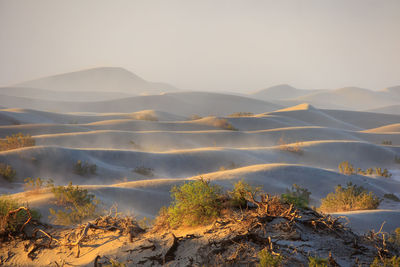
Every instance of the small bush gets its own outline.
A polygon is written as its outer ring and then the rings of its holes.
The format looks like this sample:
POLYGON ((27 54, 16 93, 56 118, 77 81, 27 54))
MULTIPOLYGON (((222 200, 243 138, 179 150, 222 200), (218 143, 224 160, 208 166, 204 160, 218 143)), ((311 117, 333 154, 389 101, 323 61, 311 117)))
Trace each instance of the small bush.
POLYGON ((34 220, 40 220, 40 214, 37 210, 31 209, 25 205, 20 205, 17 201, 6 196, 0 196, 0 233, 10 233, 18 231, 27 220, 29 218, 28 213, 24 210, 19 211, 15 216, 11 216, 7 218, 7 215, 10 211, 15 210, 22 206, 28 208, 29 212, 34 220))
POLYGON ((381 259, 377 257, 376 256, 370 267, 400 267, 400 257, 396 256, 391 257, 393 258, 387 258, 381 259))
POLYGON ((389 199, 393 201, 400 202, 400 199, 395 195, 391 193, 389 194, 384 194, 384 198, 385 198, 389 199))
POLYGON ((281 195, 281 199, 285 202, 293 205, 300 208, 306 208, 308 207, 311 193, 306 189, 301 187, 294 183, 291 189, 292 190, 286 189, 287 192, 281 195))
POLYGON ((0 163, 0 176, 2 177, 9 182, 15 181, 14 180, 16 176, 16 171, 9 165, 2 163, 0 163))
POLYGON ((377 168, 376 166, 375 171, 375 173, 379 176, 387 178, 390 178, 392 175, 386 168, 382 170, 381 168, 377 168))
POLYGON ((227 130, 237 131, 239 129, 237 129, 230 123, 229 123, 227 119, 216 118, 214 122, 213 121, 213 126, 227 130))
POLYGON ((25 147, 30 147, 35 145, 35 140, 29 135, 25 135, 21 133, 17 133, 19 134, 14 134, 10 136, 6 136, 6 138, 4 139, 0 139, 0 151, 4 151, 25 147))
POLYGON ((255 198, 260 191, 261 191, 261 187, 254 187, 250 185, 242 180, 235 183, 234 186, 233 190, 228 192, 228 196, 230 197, 231 206, 239 208, 243 208, 247 206, 249 197, 254 198, 255 198))
POLYGON ((193 115, 189 117, 189 120, 197 120, 202 119, 202 117, 198 115, 193 115))
POLYGON ((339 168, 339 172, 345 175, 352 175, 356 174, 355 170, 352 164, 351 164, 347 161, 343 161, 345 162, 341 162, 338 167, 339 168))
POLYGON ((329 193, 326 198, 321 199, 321 203, 320 210, 324 212, 333 212, 346 211, 359 210, 376 209, 379 205, 381 201, 378 197, 371 192, 367 192, 363 187, 355 185, 354 186, 350 181, 345 188, 339 185, 335 188, 335 193, 329 193))
POLYGON ((240 166, 234 162, 230 162, 227 166, 221 166, 219 169, 219 171, 223 171, 228 170, 239 168, 240 166))
POLYGON ((250 112, 236 112, 231 114, 230 113, 229 117, 249 117, 254 115, 254 113, 250 112))
POLYGON ((389 242, 398 247, 399 249, 400 247, 400 227, 399 227, 395 229, 393 233, 390 234, 388 238, 388 242, 389 242))
POLYGON ((78 175, 83 176, 95 175, 97 171, 97 165, 95 164, 89 164, 87 161, 83 162, 80 160, 78 160, 74 166, 74 173, 78 175))
POLYGON ((300 142, 295 142, 291 144, 282 137, 278 140, 278 143, 280 150, 285 151, 291 152, 294 153, 301 155, 304 153, 304 152, 301 146, 302 146, 302 143, 300 142))
POLYGON ((51 208, 49 210, 53 219, 53 222, 62 225, 68 225, 80 223, 85 220, 93 218, 98 215, 98 210, 97 212, 99 202, 94 195, 89 193, 86 189, 82 189, 77 186, 73 186, 71 181, 67 186, 58 186, 50 185, 51 192, 53 193, 56 200, 56 205, 63 207, 65 209, 56 211, 51 208))
POLYGON ((274 255, 270 253, 267 249, 263 249, 258 253, 259 263, 257 266, 260 267, 279 267, 284 265, 282 265, 283 257, 280 255, 274 255))
POLYGON ((392 145, 392 141, 387 140, 383 140, 385 141, 382 141, 382 145, 392 145))
POLYGON ((189 182, 179 186, 174 186, 171 191, 172 203, 167 210, 167 218, 168 224, 172 227, 203 225, 209 223, 220 215, 222 207, 220 200, 222 196, 220 187, 216 185, 212 185, 208 180, 202 178, 198 180, 189 182))
POLYGON ((396 156, 395 155, 394 161, 395 163, 400 164, 400 157, 396 156))
POLYGON ((328 267, 328 259, 317 257, 313 257, 311 256, 308 258, 309 262, 309 267, 328 267))
POLYGON ((154 169, 142 166, 137 166, 139 167, 136 167, 133 171, 136 173, 140 174, 144 176, 150 177, 154 177, 154 169))

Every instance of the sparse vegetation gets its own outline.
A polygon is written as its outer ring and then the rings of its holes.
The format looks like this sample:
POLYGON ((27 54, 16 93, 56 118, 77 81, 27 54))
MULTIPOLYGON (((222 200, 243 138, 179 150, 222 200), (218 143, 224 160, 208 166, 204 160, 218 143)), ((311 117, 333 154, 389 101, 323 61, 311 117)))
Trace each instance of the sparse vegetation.
POLYGON ((213 122, 213 126, 216 127, 221 128, 227 130, 237 131, 239 129, 237 129, 226 119, 216 118, 213 122))
POLYGON ((400 267, 400 257, 396 256, 391 257, 393 258, 383 258, 383 259, 376 257, 370 266, 371 267, 400 267))
POLYGON ((234 184, 234 187, 232 191, 228 191, 228 195, 230 198, 231 204, 233 207, 244 208, 247 206, 249 197, 250 198, 256 198, 257 194, 261 191, 261 187, 254 187, 250 185, 242 180, 240 180, 234 184))
POLYGON ((154 177, 154 169, 147 167, 143 166, 140 166, 136 167, 133 171, 136 173, 140 174, 144 176, 150 177, 154 177))
POLYGON ((338 168, 340 173, 344 174, 345 175, 353 175, 357 174, 364 175, 375 175, 387 178, 389 178, 393 175, 386 169, 383 169, 379 167, 371 168, 366 169, 365 171, 358 167, 357 172, 354 167, 354 166, 347 161, 344 161, 339 164, 338 168))
POLYGON ((25 135, 21 133, 17 133, 10 136, 6 136, 6 138, 4 139, 0 139, 0 151, 5 151, 24 147, 28 147, 35 146, 35 141, 29 134, 25 135))
POLYGON ((221 189, 218 185, 213 185, 207 180, 200 178, 200 179, 186 183, 180 186, 174 186, 171 191, 172 203, 167 210, 167 219, 168 223, 171 227, 186 226, 195 226, 209 223, 219 216, 222 208, 221 201, 221 189))
POLYGON ((353 185, 350 181, 345 188, 340 185, 337 186, 334 193, 329 193, 325 198, 321 199, 321 203, 320 210, 324 212, 333 212, 346 211, 359 210, 376 209, 379 205, 381 201, 376 195, 371 192, 367 192, 362 186, 353 185))
POLYGON ((231 114, 230 113, 229 117, 249 117, 254 115, 254 113, 250 112, 236 112, 231 114))
POLYGON ((31 209, 26 205, 20 205, 16 200, 12 199, 7 196, 0 196, 0 236, 11 235, 19 231, 31 220, 39 220, 40 214, 38 211, 31 209))
POLYGON ((278 141, 278 143, 280 150, 285 151, 291 152, 297 154, 302 155, 304 152, 301 146, 302 146, 302 143, 300 142, 295 142, 290 144, 283 138, 285 137, 281 137, 278 141))
POLYGON ((285 193, 281 195, 281 199, 285 202, 293 205, 300 208, 306 208, 308 207, 311 193, 306 189, 301 187, 294 183, 290 191, 288 188, 285 193))
POLYGON ((202 119, 202 117, 198 115, 194 114, 196 115, 191 115, 189 118, 189 120, 197 120, 202 119))
POLYGON ((394 163, 400 164, 400 157, 399 156, 395 156, 394 161, 396 162, 394 163))
POLYGON ((15 181, 14 180, 16 176, 16 172, 12 167, 12 166, 7 164, 1 163, 0 164, 0 176, 9 182, 15 181))
POLYGON ((97 169, 97 165, 88 163, 87 161, 83 162, 80 160, 78 160, 74 166, 74 173, 81 176, 85 176, 96 175, 97 169))
POLYGON ((259 262, 260 263, 256 266, 261 267, 278 267, 283 266, 282 264, 283 258, 281 255, 277 254, 275 255, 271 253, 266 249, 262 249, 258 254, 259 262))
POLYGON ((310 256, 308 259, 309 261, 309 267, 328 267, 328 259, 325 258, 315 257, 310 256))
POLYGON ((93 218, 99 215, 98 210, 98 206, 99 202, 93 194, 89 193, 86 189, 82 189, 78 186, 73 186, 71 181, 67 186, 58 186, 50 185, 51 192, 53 193, 56 200, 56 205, 60 206, 64 209, 57 211, 51 208, 49 210, 54 223, 62 225, 68 225, 80 223, 85 220, 93 218))
POLYGON ((392 141, 388 140, 384 140, 383 142, 382 140, 382 145, 392 145, 392 141))
POLYGON ((221 166, 219 169, 219 171, 223 171, 228 170, 239 168, 240 166, 234 162, 230 162, 229 164, 225 166, 221 166))
POLYGON ((391 233, 388 239, 388 243, 389 242, 400 248, 400 227, 396 228, 392 234, 391 233))
POLYGON ((400 200, 397 196, 392 193, 388 194, 384 194, 384 198, 385 198, 389 199, 393 201, 400 202, 400 200))

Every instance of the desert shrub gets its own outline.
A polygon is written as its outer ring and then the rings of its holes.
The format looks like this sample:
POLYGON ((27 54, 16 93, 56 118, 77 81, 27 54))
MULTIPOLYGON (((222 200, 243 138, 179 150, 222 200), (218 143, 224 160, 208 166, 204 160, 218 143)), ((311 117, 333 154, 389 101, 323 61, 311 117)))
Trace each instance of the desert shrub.
POLYGON ((237 129, 230 123, 229 123, 227 119, 216 118, 213 122, 213 126, 227 130, 231 130, 236 131, 239 129, 237 129))
POLYGON ((395 156, 394 161, 395 163, 400 164, 400 157, 399 156, 395 156))
POLYGON ((297 141, 291 144, 288 144, 290 143, 283 138, 285 137, 281 137, 278 141, 279 149, 283 151, 286 151, 302 155, 304 152, 301 146, 302 146, 302 143, 297 141))
POLYGON ((240 166, 234 162, 230 162, 227 166, 221 166, 219 169, 219 171, 223 171, 228 170, 239 168, 240 166))
POLYGON ((283 260, 283 256, 279 255, 280 254, 274 255, 267 250, 268 249, 262 249, 258 254, 259 264, 256 266, 261 267, 278 267, 283 266, 282 262, 283 260))
POLYGON ((376 209, 379 205, 381 201, 376 195, 371 192, 367 192, 362 186, 353 185, 350 181, 345 188, 340 185, 337 186, 334 193, 329 193, 325 198, 321 199, 321 203, 320 210, 324 212, 331 212, 348 211, 357 210, 376 209))
POLYGON ((311 193, 306 189, 301 187, 294 183, 290 191, 288 188, 285 193, 281 195, 281 199, 285 202, 293 205, 300 208, 306 208, 308 207, 311 193))
POLYGON ((67 186, 58 186, 50 185, 51 192, 53 193, 56 200, 55 204, 59 206, 63 207, 63 210, 55 210, 51 208, 49 210, 53 219, 53 222, 62 225, 68 225, 80 223, 87 219, 93 218, 98 215, 98 206, 99 202, 93 194, 89 193, 86 189, 82 189, 78 186, 73 186, 71 181, 67 186))
POLYGON ((3 151, 15 149, 25 147, 30 147, 35 145, 35 141, 29 134, 25 135, 21 133, 17 133, 19 134, 14 134, 10 136, 6 136, 6 138, 4 139, 0 139, 0 151, 3 151))
POLYGON ((221 201, 221 189, 218 185, 213 185, 207 180, 201 178, 197 180, 185 183, 180 186, 174 186, 171 191, 172 203, 167 210, 167 221, 171 227, 177 227, 183 225, 191 226, 207 224, 219 216, 222 208, 221 201))
POLYGON ((95 175, 97 171, 97 165, 88 163, 87 161, 83 162, 80 160, 79 160, 75 163, 74 168, 74 173, 78 175, 83 176, 95 175))
POLYGON ((396 228, 392 233, 390 233, 387 239, 387 241, 396 246, 399 248, 400 248, 400 227, 396 228))
POLYGON ((29 216, 26 210, 22 210, 15 214, 15 216, 9 216, 7 219, 7 214, 11 211, 18 209, 20 207, 24 207, 28 209, 31 215, 34 220, 40 220, 40 214, 37 210, 31 209, 26 205, 20 205, 16 200, 12 199, 7 196, 0 196, 0 233, 15 232, 19 230, 27 220, 29 216))
POLYGON ((229 117, 247 117, 252 116, 255 114, 251 112, 236 112, 231 114, 230 113, 229 117))
POLYGON ((128 266, 124 263, 120 262, 117 260, 113 259, 109 259, 110 263, 111 264, 105 264, 104 266, 104 264, 101 266, 108 267, 124 267, 128 266))
POLYGON ((392 175, 386 168, 382 170, 381 168, 377 168, 376 166, 375 171, 376 175, 387 178, 390 178, 392 175))
POLYGON ((356 174, 355 170, 352 164, 351 164, 347 161, 343 161, 345 162, 341 162, 338 167, 339 168, 339 172, 345 175, 351 175, 356 174))
POLYGON ((328 259, 324 258, 316 257, 309 256, 311 257, 308 257, 309 263, 309 267, 328 267, 328 259))
POLYGON ((24 189, 25 191, 29 191, 32 193, 39 193, 41 189, 45 187, 49 187, 53 184, 53 180, 51 179, 45 180, 38 177, 36 179, 28 177, 29 178, 24 179, 24 189))
POLYGON ((391 257, 393 258, 385 258, 381 259, 377 257, 376 256, 370 267, 400 267, 400 257, 396 256, 391 257))
POLYGON ((12 168, 12 166, 2 163, 0 163, 0 176, 4 178, 6 180, 10 182, 11 182, 15 179, 16 175, 16 171, 12 168))
POLYGON ((382 140, 382 145, 392 145, 392 141, 388 140, 384 140, 383 142, 382 140))
POLYGON ((143 166, 140 166, 136 167, 133 171, 136 173, 140 174, 144 176, 150 177, 154 177, 154 169, 147 167, 143 166))
POLYGON ((397 196, 392 193, 388 194, 384 194, 384 196, 382 197, 389 199, 393 201, 400 202, 400 200, 397 196))
POLYGON ((257 194, 261 191, 261 187, 254 187, 250 185, 242 180, 240 180, 234 184, 234 187, 232 191, 228 191, 228 195, 230 199, 231 205, 234 207, 243 208, 247 206, 249 197, 252 198, 256 198, 257 194))

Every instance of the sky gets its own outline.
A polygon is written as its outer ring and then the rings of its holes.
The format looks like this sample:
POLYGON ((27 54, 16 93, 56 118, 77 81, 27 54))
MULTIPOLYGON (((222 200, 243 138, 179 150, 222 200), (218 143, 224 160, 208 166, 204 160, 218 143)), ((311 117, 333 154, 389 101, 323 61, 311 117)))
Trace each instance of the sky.
POLYGON ((123 67, 150 81, 167 82, 182 89, 195 90, 248 92, 279 84, 289 84, 295 87, 306 89, 337 88, 348 86, 356 86, 371 89, 379 89, 400 84, 400 0, 278 0, 140 0, 0 0, 0 87, 28 80, 61 73, 102 66, 123 67))

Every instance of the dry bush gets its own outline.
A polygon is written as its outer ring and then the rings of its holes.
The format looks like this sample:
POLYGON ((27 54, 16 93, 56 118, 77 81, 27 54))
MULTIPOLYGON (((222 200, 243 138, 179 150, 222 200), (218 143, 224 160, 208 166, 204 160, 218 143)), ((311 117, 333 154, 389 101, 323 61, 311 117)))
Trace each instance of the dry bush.
POLYGON ((301 146, 302 146, 302 142, 298 142, 297 140, 296 142, 289 144, 282 136, 278 141, 278 143, 280 150, 295 153, 301 155, 304 153, 304 152, 301 146))
POLYGON ((341 174, 348 175, 352 175, 356 174, 356 172, 353 165, 348 162, 349 161, 343 161, 345 162, 341 162, 338 167, 341 174))
POLYGON ((136 167, 133 171, 136 173, 140 174, 144 176, 150 177, 154 177, 155 176, 154 173, 154 169, 147 167, 143 166, 140 166, 136 167))
POLYGON ((224 171, 234 169, 241 167, 240 166, 234 162, 230 162, 229 164, 225 166, 221 166, 219 169, 219 171, 224 171))
POLYGON ((55 211, 54 209, 50 208, 49 210, 53 219, 53 222, 62 225, 70 225, 74 224, 81 223, 85 220, 93 218, 99 215, 98 208, 99 202, 93 194, 89 193, 86 189, 82 189, 78 186, 73 186, 71 181, 67 186, 55 186, 52 184, 49 186, 52 193, 53 193, 56 200, 56 204, 64 209, 55 211))
POLYGON ((261 191, 261 187, 254 187, 250 185, 242 180, 240 180, 234 184, 234 187, 232 191, 228 191, 228 196, 232 207, 243 208, 247 207, 249 199, 255 199, 261 191))
POLYGON ((88 163, 87 161, 83 162, 80 160, 79 160, 75 163, 74 168, 74 173, 78 175, 83 176, 96 175, 97 169, 97 165, 88 163))
POLYGON ((16 171, 13 169, 11 165, 3 164, 5 163, 0 163, 0 176, 2 177, 9 182, 11 182, 15 179, 16 175, 16 171))
POLYGON ((215 127, 221 128, 227 130, 237 131, 239 129, 237 129, 230 123, 229 123, 227 119, 216 118, 213 122, 212 125, 215 127))
POLYGON ((229 117, 249 117, 254 115, 254 113, 250 112, 236 112, 231 114, 230 113, 229 117))
POLYGON ((382 140, 382 145, 392 145, 392 141, 388 140, 384 140, 383 142, 382 140))
POLYGON ((384 196, 382 197, 389 199, 393 201, 400 202, 400 200, 397 196, 392 193, 388 194, 384 194, 384 196))
POLYGON ((340 185, 337 186, 334 193, 329 193, 325 198, 321 199, 321 205, 319 209, 324 212, 332 212, 349 211, 358 210, 377 209, 381 201, 376 195, 371 192, 367 192, 363 187, 355 185, 354 186, 350 181, 345 188, 340 185))
POLYGON ((5 151, 24 147, 28 147, 35 146, 35 141, 29 134, 25 135, 21 133, 17 133, 19 134, 14 134, 10 136, 6 136, 6 138, 4 139, 0 139, 0 151, 5 151))
POLYGON ((52 183, 53 185, 53 180, 51 179, 45 180, 38 177, 36 179, 28 177, 29 178, 24 179, 24 191, 28 191, 31 194, 37 194, 45 187, 51 187, 52 183))

